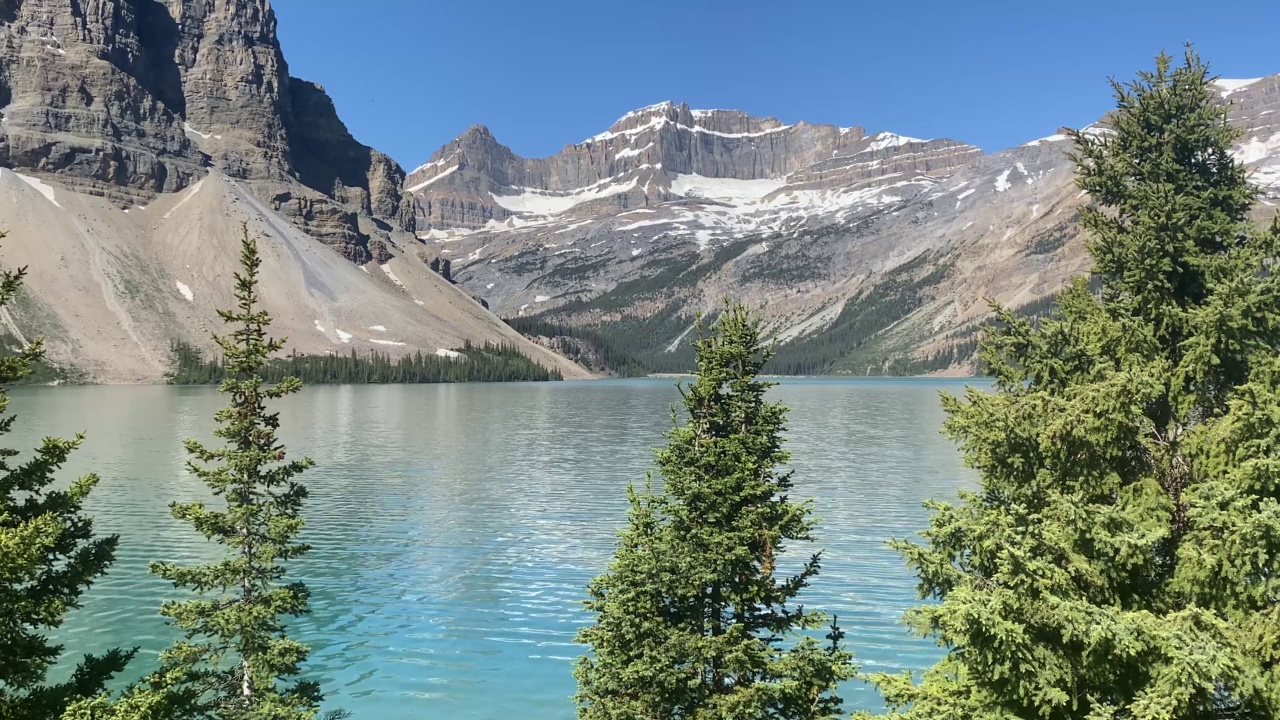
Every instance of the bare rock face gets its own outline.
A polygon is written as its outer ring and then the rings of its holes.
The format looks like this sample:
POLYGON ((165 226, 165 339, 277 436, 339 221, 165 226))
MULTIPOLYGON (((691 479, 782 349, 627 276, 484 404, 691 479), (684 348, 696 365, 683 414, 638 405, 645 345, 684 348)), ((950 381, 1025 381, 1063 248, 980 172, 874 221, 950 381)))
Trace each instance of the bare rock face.
POLYGON ((498 142, 484 126, 475 126, 433 154, 428 162, 409 174, 405 184, 416 200, 420 229, 425 231, 474 230, 500 225, 514 216, 559 214, 561 208, 574 207, 574 217, 602 217, 690 198, 688 177, 754 183, 767 194, 784 189, 825 190, 875 184, 888 177, 943 176, 981 153, 975 147, 947 140, 924 141, 883 133, 868 137, 862 128, 798 123, 789 126, 774 118, 758 118, 736 110, 695 110, 668 102, 627 113, 604 132, 543 159, 523 159, 498 142))
POLYGON ((374 254, 369 245, 374 234, 413 231, 415 216, 400 189, 405 175, 395 162, 355 140, 340 121, 331 101, 320 86, 291 77, 276 36, 276 18, 267 0, 0 0, 0 166, 52 175, 70 187, 106 196, 121 205, 146 202, 158 193, 180 191, 212 169, 243 182, 303 230, 333 245, 354 262, 367 262, 374 254))
MULTIPOLYGON (((688 370, 690 332, 698 313, 714 313, 725 295, 740 298, 756 310, 779 345, 780 356, 802 372, 868 373, 970 371, 978 330, 989 316, 991 298, 1027 315, 1042 312, 1070 278, 1089 272, 1077 212, 1088 200, 1076 185, 1066 131, 993 153, 947 139, 923 140, 858 128, 784 123, 727 110, 698 111, 666 103, 626 114, 605 132, 545 159, 521 159, 478 126, 439 150, 405 181, 419 208, 419 235, 451 261, 451 276, 504 316, 532 316, 632 350, 650 369, 688 370)), ((1261 192, 1256 214, 1264 221, 1280 209, 1280 75, 1260 79, 1219 81, 1219 91, 1241 136, 1234 155, 1249 166, 1261 192)), ((1105 116, 1086 134, 1110 133, 1105 116)), ((556 343, 582 342, 562 336, 556 343)))
POLYGON ((276 39, 276 20, 266 0, 167 0, 164 4, 174 21, 174 57, 180 73, 184 96, 183 117, 202 149, 211 157, 213 166, 234 179, 284 179, 293 175, 287 126, 290 117, 289 72, 276 39))
POLYGON ((181 112, 182 90, 173 56, 155 38, 172 36, 176 25, 160 4, 149 1, 120 2, 97 0, 72 4, 69 0, 3 0, 0 9, 0 165, 59 174, 66 183, 84 191, 107 195, 122 202, 180 189, 204 172, 205 161, 199 149, 184 133, 181 112))

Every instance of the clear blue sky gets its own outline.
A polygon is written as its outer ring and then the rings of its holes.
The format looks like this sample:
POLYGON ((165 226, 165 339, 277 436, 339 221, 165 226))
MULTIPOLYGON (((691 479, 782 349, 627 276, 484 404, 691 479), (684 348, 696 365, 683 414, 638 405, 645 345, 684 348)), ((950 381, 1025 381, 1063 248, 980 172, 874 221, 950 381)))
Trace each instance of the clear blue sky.
POLYGON ((992 151, 1093 121, 1110 105, 1107 75, 1128 78, 1162 48, 1175 52, 1189 39, 1223 77, 1256 77, 1280 72, 1280 0, 926 0, 915 2, 844 0, 639 0, 271 0, 279 18, 279 32, 292 74, 325 85, 354 136, 412 168, 472 124, 486 124, 500 141, 526 157, 544 156, 600 132, 626 111, 668 99, 704 108, 734 108, 783 120, 852 125, 920 137, 952 137, 992 151))

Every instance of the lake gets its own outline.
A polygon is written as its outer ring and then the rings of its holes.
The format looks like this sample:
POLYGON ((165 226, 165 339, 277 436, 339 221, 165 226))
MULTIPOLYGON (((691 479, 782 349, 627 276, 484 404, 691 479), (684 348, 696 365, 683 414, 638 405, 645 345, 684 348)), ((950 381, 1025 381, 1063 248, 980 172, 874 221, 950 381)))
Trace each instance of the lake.
MULTIPOLYGON (((590 619, 580 608, 586 582, 605 568, 627 509, 625 486, 644 479, 678 396, 672 379, 558 383, 311 387, 281 403, 284 438, 293 454, 308 453, 319 465, 304 476, 311 488, 305 537, 315 549, 290 572, 313 589, 313 614, 291 624, 291 636, 313 647, 309 671, 324 684, 327 708, 345 707, 357 718, 486 718, 571 719, 576 630, 590 619)), ((921 502, 931 497, 947 499, 975 481, 949 440, 940 435, 939 390, 961 393, 966 381, 939 379, 787 380, 772 393, 792 408, 788 435, 798 497, 814 496, 825 563, 816 584, 801 597, 805 605, 836 613, 864 670, 919 669, 941 654, 931 641, 910 637, 900 622, 902 610, 916 602, 915 580, 884 539, 910 536, 928 524, 921 502)), ((147 561, 199 562, 215 551, 188 527, 168 518, 169 502, 206 496, 203 486, 184 472, 183 438, 212 441, 213 413, 224 401, 212 388, 144 387, 16 388, 12 408, 23 416, 3 445, 28 449, 40 435, 88 433, 66 476, 91 470, 103 476, 90 505, 100 531, 122 536, 117 561, 58 635, 72 655, 123 645, 143 648, 128 677, 144 674, 173 636, 155 610, 173 589, 147 574, 147 561)), ((844 692, 847 708, 881 707, 876 691, 854 682, 844 692)))

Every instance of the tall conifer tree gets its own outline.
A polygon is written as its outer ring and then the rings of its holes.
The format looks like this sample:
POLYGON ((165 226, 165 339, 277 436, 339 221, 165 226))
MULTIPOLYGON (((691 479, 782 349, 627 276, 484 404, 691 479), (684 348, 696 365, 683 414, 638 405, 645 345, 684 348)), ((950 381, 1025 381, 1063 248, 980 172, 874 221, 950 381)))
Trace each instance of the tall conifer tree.
POLYGON ((827 622, 823 615, 793 603, 819 571, 818 553, 798 563, 793 576, 778 567, 787 543, 811 541, 810 505, 790 501, 791 475, 779 468, 790 460, 782 445, 786 407, 764 399, 770 384, 757 377, 770 352, 761 346, 759 328, 741 305, 728 306, 710 334, 697 340, 697 380, 680 391, 688 419, 667 432, 668 443, 656 459, 664 482, 663 492, 629 490, 632 513, 608 572, 590 584, 588 608, 598 620, 578 637, 592 649, 577 665, 579 717, 585 720, 638 720, 644 718, 697 718, 701 720, 801 719, 837 717, 840 707, 836 685, 853 674, 851 658, 839 645, 841 634, 833 622, 827 645, 800 635, 827 622))
MULTIPOLYGON (((69 702, 100 692, 112 675, 123 669, 133 653, 114 650, 100 657, 87 656, 65 683, 46 685, 47 674, 62 652, 61 646, 51 643, 45 634, 61 625, 69 611, 78 607, 80 597, 112 563, 117 545, 117 536, 95 537, 91 518, 83 512, 83 504, 99 479, 90 473, 63 490, 54 490, 55 476, 84 437, 77 435, 74 439, 46 438, 30 459, 14 464, 19 451, 0 448, 0 720, 36 720, 59 717, 69 702)), ((34 363, 42 357, 42 341, 37 339, 19 352, 0 359, 0 387, 28 376, 34 363)), ((0 310, 7 306, 19 291, 26 268, 0 272, 0 310)), ((9 433, 16 419, 14 415, 0 417, 0 434, 9 433)), ((8 408, 9 396, 0 388, 0 415, 8 408)))
POLYGON ((303 526, 301 509, 308 492, 297 476, 313 464, 309 459, 286 461, 286 450, 277 437, 279 414, 268 410, 268 402, 298 391, 301 383, 294 377, 268 387, 260 376, 266 362, 285 342, 267 336, 270 317, 259 305, 257 290, 260 262, 257 246, 245 228, 241 253, 242 271, 235 276, 237 309, 219 313, 233 329, 229 335, 216 337, 225 358, 227 376, 219 389, 230 397, 230 404, 215 414, 220 426, 214 433, 226 443, 216 449, 188 439, 189 470, 207 485, 223 507, 216 509, 203 502, 174 503, 173 516, 189 523, 206 538, 226 547, 224 559, 194 568, 153 562, 152 572, 203 597, 165 603, 161 611, 186 636, 161 655, 161 668, 149 678, 146 686, 132 689, 116 704, 103 697, 75 708, 74 720, 110 718, 121 720, 309 720, 317 716, 321 695, 317 682, 297 678, 309 649, 287 636, 284 619, 308 613, 308 590, 302 582, 286 582, 284 563, 305 553, 310 548, 296 539, 303 526))
POLYGON ((1280 279, 1271 271, 1280 249, 1280 224, 1261 232, 1247 221, 1256 193, 1230 150, 1237 137, 1205 66, 1189 48, 1180 65, 1164 54, 1131 84, 1113 83, 1118 104, 1104 133, 1074 133, 1079 185, 1093 200, 1082 214, 1102 291, 1095 297, 1080 280, 1063 296, 1054 316, 1036 325, 1000 310, 1001 324, 983 338, 981 354, 995 379, 993 394, 971 389, 965 400, 944 396, 947 430, 980 477, 980 491, 964 493, 958 506, 936 503, 924 544, 895 542, 919 575, 922 595, 940 601, 909 612, 909 623, 947 648, 946 656, 917 682, 908 676, 874 677, 895 714, 914 720, 1002 718, 1180 720, 1280 717, 1280 328, 1280 279))

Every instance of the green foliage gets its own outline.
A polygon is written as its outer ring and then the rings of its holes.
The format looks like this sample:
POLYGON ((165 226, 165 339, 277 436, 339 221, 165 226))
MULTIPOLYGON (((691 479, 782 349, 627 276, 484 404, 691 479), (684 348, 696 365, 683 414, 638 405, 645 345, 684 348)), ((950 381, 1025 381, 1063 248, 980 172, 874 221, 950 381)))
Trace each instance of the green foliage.
MULTIPOLYGON (((28 373, 7 383, 12 386, 59 384, 74 381, 73 376, 64 369, 50 363, 42 356, 27 359, 28 373)), ((21 358, 28 350, 19 339, 8 335, 0 335, 0 360, 11 358, 21 358)))
POLYGON ((526 336, 568 339, 575 343, 561 342, 559 349, 568 349, 572 358, 596 370, 608 372, 627 378, 657 373, 684 373, 692 371, 695 365, 691 329, 697 320, 682 313, 681 304, 673 302, 652 313, 628 312, 588 327, 559 323, 544 316, 522 317, 507 319, 509 325, 526 336))
POLYGON ((1000 308, 998 322, 984 333, 980 352, 995 381, 994 394, 971 390, 964 401, 945 395, 946 428, 981 477, 981 490, 962 494, 960 505, 930 503, 934 516, 922 544, 894 541, 919 576, 921 596, 939 601, 908 612, 909 624, 947 649, 945 659, 921 677, 875 676, 893 712, 908 719, 997 718, 1180 720, 1280 717, 1280 308, 1280 279, 1269 269, 1280 250, 1280 223, 1260 232, 1246 222, 1256 192, 1229 151, 1237 137, 1199 59, 1189 50, 1178 68, 1164 55, 1132 84, 1113 83, 1118 101, 1110 136, 1074 134, 1080 185, 1096 203, 1082 214, 1102 291, 1095 295, 1082 278, 1060 297, 1055 314, 1034 321, 1000 308))
POLYGON ((978 349, 978 337, 971 338, 954 342, 941 349, 922 356, 906 355, 891 355, 883 359, 872 359, 871 367, 877 368, 880 374, 888 376, 908 376, 921 375, 950 369, 972 361, 978 349))
POLYGON ((1034 237, 1028 249, 1028 255, 1048 255, 1053 253, 1065 246, 1073 236, 1072 231, 1078 226, 1080 219, 1076 213, 1072 217, 1055 225, 1034 237))
MULTIPOLYGON (((273 384, 294 376, 307 384, 406 384, 429 383, 540 381, 563 380, 560 369, 549 370, 531 360, 514 346, 489 343, 474 345, 467 341, 459 351, 462 357, 447 357, 419 352, 393 359, 388 355, 374 352, 362 357, 353 350, 349 355, 296 355, 268 360, 261 369, 263 380, 273 384)), ((224 359, 206 360, 198 350, 188 345, 180 343, 173 346, 174 368, 169 377, 170 384, 185 385, 211 384, 220 382, 227 376, 227 365, 224 359)))
POLYGON ((784 375, 819 375, 841 370, 863 374, 873 353, 854 358, 849 357, 883 330, 911 314, 927 302, 927 290, 945 278, 952 268, 949 264, 931 265, 935 260, 929 254, 922 254, 891 271, 879 282, 858 296, 847 301, 835 321, 824 330, 781 345, 766 368, 769 372, 784 375))
MULTIPOLYGON (((685 252, 657 258, 643 265, 626 280, 621 281, 613 288, 593 298, 568 302, 550 313, 561 314, 591 312, 625 312, 639 304, 669 298, 683 290, 693 289, 704 279, 747 250, 754 241, 731 241, 720 247, 706 260, 701 260, 697 252, 685 252)), ((568 266, 562 272, 558 270, 548 273, 547 278, 576 279, 587 277, 590 270, 600 265, 601 261, 568 266)))
POLYGON ((309 459, 286 460, 286 449, 278 440, 279 414, 268 410, 268 403, 297 391, 302 383, 293 377, 268 386, 261 375, 270 355, 284 347, 284 341, 267 336, 270 315, 258 307, 257 287, 260 258, 246 228, 242 245, 242 272, 235 274, 237 309, 218 313, 233 328, 228 335, 215 337, 224 354, 226 375, 219 388, 231 402, 214 416, 220 425, 214 434, 226 442, 216 449, 188 439, 189 471, 204 482, 223 508, 197 501, 172 504, 173 517, 191 524, 205 539, 225 546, 225 558, 209 564, 187 567, 161 562, 152 563, 152 572, 198 597, 166 602, 160 610, 185 636, 161 655, 161 666, 143 687, 132 688, 114 705, 103 698, 75 707, 68 717, 167 718, 204 718, 220 720, 305 720, 316 717, 321 696, 317 682, 297 678, 309 649, 287 636, 283 619, 307 614, 309 593, 304 583, 285 580, 285 563, 306 553, 310 547, 296 539, 304 524, 300 511, 309 492, 297 477, 313 464, 309 459))
POLYGON ((504 320, 508 325, 526 337, 535 338, 548 338, 557 343, 554 349, 574 362, 594 371, 612 373, 621 377, 642 377, 652 372, 643 362, 630 352, 620 349, 617 344, 604 334, 591 328, 582 328, 534 317, 521 316, 504 320))
POLYGON ((778 572, 787 543, 811 541, 810 504, 790 501, 791 475, 778 469, 790 459, 782 446, 786 407, 764 400, 769 385, 756 377, 769 355, 760 342, 759 329, 742 306, 730 306, 709 335, 696 341, 698 379, 681 390, 687 420, 667 432, 668 445, 657 453, 665 491, 629 489, 630 521, 607 573, 591 582, 587 606, 597 621, 578 636, 592 651, 577 664, 579 717, 585 719, 695 718, 727 720, 825 718, 838 717, 841 703, 835 686, 853 674, 852 657, 839 646, 843 635, 833 621, 826 645, 807 634, 827 622, 822 614, 791 604, 819 571, 819 554, 811 555, 792 576, 778 572))
MULTIPOLYGON (((84 437, 77 435, 74 439, 46 438, 30 459, 15 463, 19 451, 0 448, 0 720, 57 718, 71 702, 100 693, 108 680, 124 668, 134 652, 114 650, 100 657, 87 656, 65 683, 46 685, 47 672, 60 655, 63 647, 49 643, 46 633, 60 626, 69 611, 79 607, 79 598, 112 563, 117 545, 117 537, 94 537, 92 520, 83 511, 83 504, 99 480, 94 474, 82 477, 64 490, 52 489, 56 475, 84 437)), ((25 348, 0 358, 0 386, 8 385, 27 376, 42 356, 42 341, 38 339, 25 348)), ((0 309, 8 305, 19 290, 26 270, 0 272, 0 309)), ((0 387, 0 434, 10 432, 17 416, 3 416, 10 399, 0 387)))
POLYGON ((608 312, 625 311, 644 299, 655 299, 675 288, 684 274, 700 275, 696 271, 698 257, 696 253, 683 253, 654 260, 641 267, 642 275, 620 282, 612 289, 593 299, 564 306, 561 310, 570 310, 587 309, 608 312))

